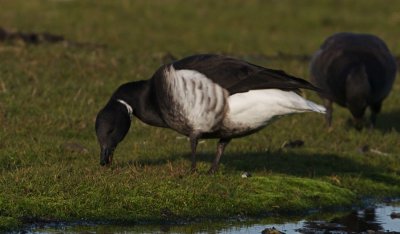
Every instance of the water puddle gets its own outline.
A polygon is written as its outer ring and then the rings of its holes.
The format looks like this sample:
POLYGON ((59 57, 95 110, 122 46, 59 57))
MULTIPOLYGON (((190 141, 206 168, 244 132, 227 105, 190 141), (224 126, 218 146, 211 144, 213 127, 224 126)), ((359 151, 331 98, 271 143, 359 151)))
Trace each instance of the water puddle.
POLYGON ((334 234, 357 233, 400 233, 400 204, 394 205, 385 205, 383 204, 372 207, 345 213, 333 215, 314 214, 314 218, 292 222, 279 223, 275 222, 271 223, 271 219, 267 220, 251 220, 253 221, 214 223, 216 222, 199 223, 180 225, 153 225, 117 226, 101 224, 81 223, 61 223, 35 224, 24 230, 23 233, 45 233, 49 234, 60 233, 178 233, 219 233, 223 234, 228 233, 232 234, 245 233, 256 233, 271 234, 284 233, 288 234, 295 233, 330 233, 334 234))

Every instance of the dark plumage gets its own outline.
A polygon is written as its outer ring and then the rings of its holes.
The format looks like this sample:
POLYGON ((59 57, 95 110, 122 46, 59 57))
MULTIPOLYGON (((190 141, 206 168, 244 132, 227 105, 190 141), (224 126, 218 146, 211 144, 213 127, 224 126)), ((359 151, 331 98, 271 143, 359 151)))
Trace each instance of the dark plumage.
POLYGON ((376 123, 376 116, 380 112, 383 100, 387 97, 392 87, 396 74, 396 62, 386 45, 381 39, 373 35, 366 34, 344 33, 338 33, 327 38, 320 48, 315 54, 311 62, 311 80, 317 86, 325 90, 325 94, 320 95, 325 101, 325 105, 327 109, 326 118, 328 126, 331 127, 332 117, 332 101, 349 109, 354 119, 355 127, 359 129, 362 127, 362 120, 366 109, 369 107, 371 111, 370 123, 373 127, 376 123))
POLYGON ((232 138, 239 137, 251 134, 261 129, 275 116, 307 111, 324 112, 325 108, 303 98, 297 94, 300 88, 319 90, 306 81, 289 75, 281 71, 264 68, 241 60, 219 55, 194 55, 161 67, 155 73, 149 80, 132 82, 121 85, 114 93, 106 105, 98 114, 96 120, 96 132, 101 149, 100 162, 102 166, 111 163, 112 155, 114 150, 127 133, 130 126, 130 119, 134 115, 142 121, 150 125, 159 127, 170 128, 189 137, 192 151, 192 171, 196 168, 195 156, 198 139, 203 138, 219 138, 216 157, 209 172, 213 173, 217 170, 219 160, 226 146, 232 138))

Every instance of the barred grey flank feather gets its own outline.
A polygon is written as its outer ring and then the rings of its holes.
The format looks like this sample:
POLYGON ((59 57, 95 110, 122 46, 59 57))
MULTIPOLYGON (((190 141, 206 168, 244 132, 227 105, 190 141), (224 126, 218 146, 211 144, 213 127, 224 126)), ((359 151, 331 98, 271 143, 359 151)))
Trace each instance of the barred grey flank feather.
POLYGON ((165 68, 163 80, 167 91, 168 98, 163 100, 170 100, 172 102, 162 101, 162 104, 167 108, 161 108, 166 121, 170 125, 183 134, 188 135, 191 131, 196 130, 202 132, 211 132, 217 128, 217 127, 223 119, 227 110, 226 101, 228 95, 227 91, 209 79, 204 75, 196 71, 190 70, 175 70, 172 65, 165 68))

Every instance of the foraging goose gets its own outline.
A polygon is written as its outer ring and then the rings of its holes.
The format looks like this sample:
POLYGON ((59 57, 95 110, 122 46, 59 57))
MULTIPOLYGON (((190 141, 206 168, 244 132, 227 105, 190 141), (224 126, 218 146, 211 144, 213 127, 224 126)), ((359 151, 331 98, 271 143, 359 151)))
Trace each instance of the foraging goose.
POLYGON ((311 75, 311 79, 314 84, 324 89, 325 93, 321 95, 325 102, 325 107, 327 108, 326 119, 328 126, 331 127, 332 117, 332 103, 334 102, 349 109, 353 117, 355 127, 359 129, 362 127, 362 121, 366 108, 369 107, 371 111, 370 121, 372 128, 376 123, 376 116, 380 112, 383 100, 388 96, 396 76, 396 62, 386 45, 381 39, 373 35, 366 34, 344 33, 337 33, 327 38, 320 48, 314 55, 310 65, 311 75))
POLYGON ((198 139, 203 138, 219 138, 216 156, 209 172, 213 173, 217 170, 220 158, 226 146, 232 138, 240 137, 254 133, 264 127, 273 117, 298 112, 312 111, 321 113, 325 113, 325 108, 303 98, 298 94, 299 88, 303 88, 318 91, 318 89, 306 81, 289 75, 281 71, 269 69, 248 63, 244 61, 220 55, 205 54, 191 56, 164 66, 160 67, 150 79, 123 84, 114 93, 106 105, 97 115, 95 127, 101 150, 100 159, 100 165, 111 164, 113 152, 118 144, 127 133, 133 116, 150 125, 159 127, 170 128, 190 138, 192 162, 191 169, 196 170, 196 160, 195 156, 198 139))

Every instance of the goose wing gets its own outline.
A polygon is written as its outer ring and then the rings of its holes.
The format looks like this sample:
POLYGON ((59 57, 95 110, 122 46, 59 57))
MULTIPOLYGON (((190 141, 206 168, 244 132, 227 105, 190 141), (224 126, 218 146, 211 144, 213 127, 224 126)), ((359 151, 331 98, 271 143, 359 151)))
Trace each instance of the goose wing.
POLYGON ((339 66, 344 66, 357 60, 366 60, 364 62, 370 67, 379 66, 384 70, 380 72, 385 74, 390 79, 394 79, 396 71, 396 62, 385 43, 379 38, 373 35, 367 34, 357 34, 344 32, 335 34, 327 38, 321 46, 320 50, 315 53, 312 60, 311 72, 316 76, 322 76, 328 73, 327 69, 338 59, 343 60, 339 64, 335 64, 338 68, 332 68, 333 71, 341 70, 339 66))
POLYGON ((194 70, 205 75, 205 76, 225 89, 231 94, 246 92, 251 90, 266 89, 279 89, 298 92, 300 88, 311 89, 309 90, 321 91, 319 89, 308 82, 304 80, 287 74, 280 70, 270 69, 255 65, 242 60, 220 55, 206 54, 202 55, 194 55, 175 62, 172 64, 175 69, 179 70, 183 69, 194 70))

